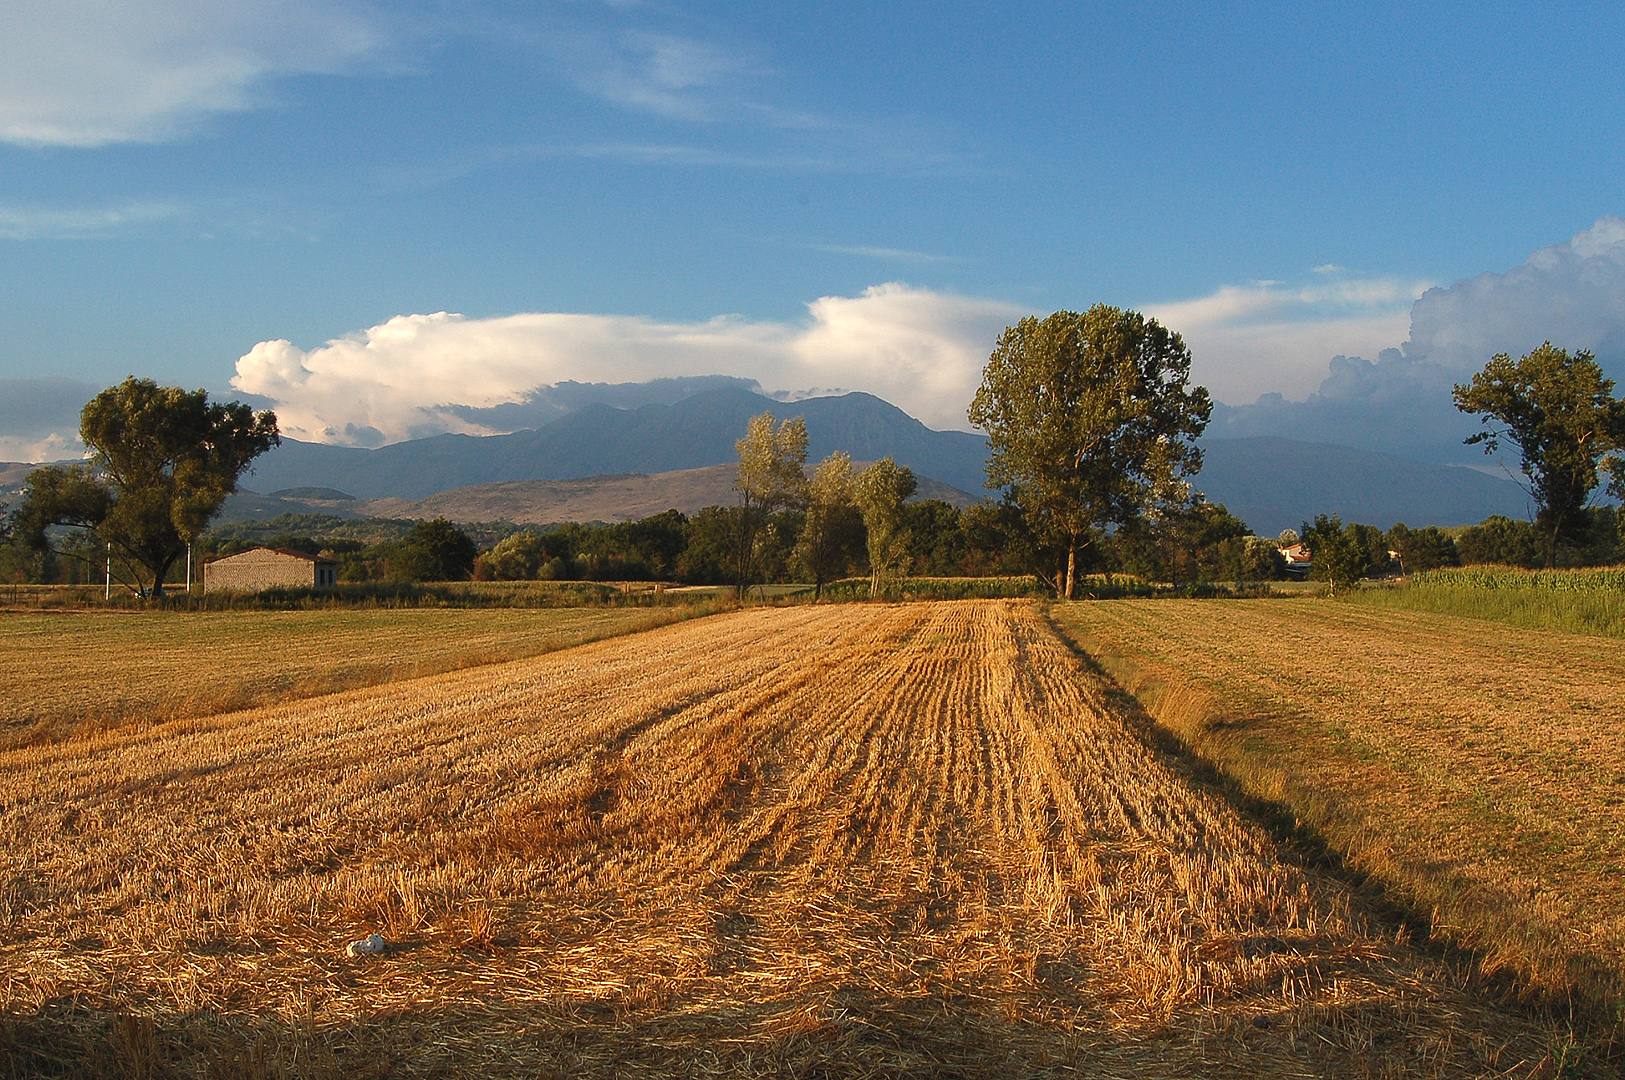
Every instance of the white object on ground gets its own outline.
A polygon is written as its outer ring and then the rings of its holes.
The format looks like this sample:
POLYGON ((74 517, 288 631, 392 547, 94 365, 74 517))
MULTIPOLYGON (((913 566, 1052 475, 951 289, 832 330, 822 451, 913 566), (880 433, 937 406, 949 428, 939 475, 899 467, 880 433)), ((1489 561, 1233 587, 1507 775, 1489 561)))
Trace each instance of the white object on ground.
POLYGON ((381 954, 387 949, 387 944, 381 936, 375 933, 363 939, 350 943, 347 948, 347 954, 353 957, 367 955, 376 955, 381 954))

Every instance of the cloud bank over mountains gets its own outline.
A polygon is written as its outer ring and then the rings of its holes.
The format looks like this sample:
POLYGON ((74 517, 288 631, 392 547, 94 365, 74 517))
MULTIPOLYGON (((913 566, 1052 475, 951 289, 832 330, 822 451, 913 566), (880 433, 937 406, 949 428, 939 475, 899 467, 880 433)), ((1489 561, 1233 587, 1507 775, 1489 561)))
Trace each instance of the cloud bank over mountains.
MULTIPOLYGON (((773 393, 820 387, 872 392, 938 429, 966 429, 965 411, 1001 328, 1030 311, 1014 304, 889 283, 852 297, 828 296, 812 302, 802 322, 777 322, 721 317, 698 323, 659 322, 641 317, 546 313, 475 320, 452 314, 405 315, 307 351, 285 340, 261 342, 238 361, 234 388, 273 401, 287 434, 305 440, 371 446, 447 431, 490 433, 522 427, 527 402, 538 417, 551 408, 547 388, 564 383, 631 383, 660 378, 720 375, 752 380, 773 393)), ((1366 447, 1437 462, 1480 462, 1461 442, 1476 422, 1454 410, 1449 392, 1499 350, 1521 355, 1548 339, 1565 348, 1593 350, 1605 367, 1625 375, 1625 219, 1607 216, 1569 241, 1541 249, 1517 267, 1434 288, 1413 280, 1359 278, 1335 266, 1321 267, 1305 286, 1262 281, 1145 309, 1185 335, 1195 354, 1195 376, 1221 401, 1254 401, 1218 408, 1210 436, 1273 435, 1366 447)))
POLYGON ((1625 378, 1625 219, 1609 215, 1570 240, 1541 249, 1505 273, 1490 272, 1423 292, 1411 309, 1408 336, 1400 345, 1375 352, 1376 360, 1341 354, 1331 358, 1327 376, 1305 402, 1290 401, 1278 392, 1261 395, 1253 404, 1217 409, 1210 435, 1225 437, 1271 435, 1360 446, 1442 463, 1482 464, 1483 454, 1461 442, 1478 428, 1478 420, 1454 410, 1450 388, 1469 379, 1496 352, 1521 356, 1548 340, 1568 351, 1591 350, 1609 375, 1625 378))
POLYGON ((866 390, 892 402, 932 427, 966 429, 965 407, 974 392, 991 343, 1003 327, 1026 312, 1003 302, 961 297, 894 283, 871 287, 858 297, 824 297, 809 304, 807 320, 790 323, 720 317, 699 323, 668 323, 632 316, 534 313, 474 320, 454 314, 405 315, 307 351, 285 340, 261 342, 238 361, 234 388, 274 401, 284 433, 305 440, 368 446, 447 431, 483 433, 509 429, 482 421, 481 411, 528 400, 544 387, 566 382, 621 383, 685 376, 722 375, 751 379, 774 392, 820 387, 866 390))
MULTIPOLYGON (((829 296, 813 301, 800 321, 767 321, 725 316, 701 322, 665 322, 634 316, 534 312, 479 320, 448 313, 402 315, 306 351, 287 340, 262 341, 238 361, 232 387, 276 408, 285 433, 303 440, 369 447, 448 431, 481 434, 538 426, 591 397, 630 407, 683 389, 620 386, 715 376, 744 381, 789 401, 812 390, 873 392, 937 429, 967 429, 965 410, 999 330, 1031 311, 1015 304, 888 283, 851 297, 829 296)), ((1209 437, 1276 436, 1370 448, 1430 462, 1484 464, 1481 454, 1461 443, 1478 421, 1455 411, 1449 393, 1499 350, 1519 356, 1548 339, 1563 348, 1592 350, 1609 373, 1625 379, 1625 218, 1605 217, 1570 240, 1538 250, 1518 266, 1431 288, 1396 279, 1360 279, 1336 267, 1321 267, 1305 286, 1260 282, 1146 310, 1185 334, 1195 356, 1195 374, 1219 399, 1209 437)), ((32 460, 77 456, 77 409, 97 388, 67 380, 8 380, 0 413, 0 458, 32 460)))

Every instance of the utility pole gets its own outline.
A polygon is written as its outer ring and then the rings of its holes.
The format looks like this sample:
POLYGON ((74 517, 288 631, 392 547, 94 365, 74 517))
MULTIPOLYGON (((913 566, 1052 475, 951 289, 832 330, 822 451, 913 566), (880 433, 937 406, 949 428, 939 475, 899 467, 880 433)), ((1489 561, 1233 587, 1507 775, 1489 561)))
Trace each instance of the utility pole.
POLYGON ((110 600, 111 582, 111 544, 109 540, 107 547, 107 553, 105 582, 104 599, 110 600))
POLYGON ((186 580, 185 590, 189 595, 192 576, 192 543, 189 539, 187 547, 186 580))

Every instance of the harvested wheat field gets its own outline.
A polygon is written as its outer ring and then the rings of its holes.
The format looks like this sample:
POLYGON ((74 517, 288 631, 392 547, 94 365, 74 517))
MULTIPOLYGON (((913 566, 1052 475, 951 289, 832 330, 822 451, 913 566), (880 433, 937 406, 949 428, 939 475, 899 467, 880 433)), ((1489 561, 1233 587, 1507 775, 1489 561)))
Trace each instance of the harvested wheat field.
POLYGON ((528 656, 676 621, 691 613, 684 608, 468 609, 336 609, 218 612, 126 611, 0 612, 0 619, 0 749, 78 736, 112 727, 188 718, 528 656))
POLYGON ((1138 738, 1135 723, 1026 602, 995 602, 751 609, 527 660, 252 711, 0 754, 0 986, 6 1004, 0 1058, 15 1074, 171 1076, 711 1076, 1552 1076, 1554 1039, 1523 1014, 1486 1002, 1448 965, 1411 947, 1339 881, 1293 864, 1261 829, 1138 738), (375 930, 392 944, 382 956, 346 957, 344 945, 375 930))
POLYGON ((1554 998, 1587 1002, 1616 1028, 1625 1012, 1625 649, 1620 641, 1347 602, 1275 601, 1129 601, 1056 607, 1058 620, 1165 724, 1262 795, 1283 802, 1412 907, 1434 915, 1439 933, 1479 950, 1483 970, 1515 973, 1523 985, 1554 998))

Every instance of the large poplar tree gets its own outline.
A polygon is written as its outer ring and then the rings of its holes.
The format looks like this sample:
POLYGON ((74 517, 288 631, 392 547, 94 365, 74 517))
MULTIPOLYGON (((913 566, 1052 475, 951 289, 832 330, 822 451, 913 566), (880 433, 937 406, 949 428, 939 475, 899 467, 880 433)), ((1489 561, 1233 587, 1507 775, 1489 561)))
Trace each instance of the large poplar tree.
POLYGON ((734 487, 740 496, 740 506, 733 509, 734 526, 733 549, 734 573, 738 594, 743 598, 754 581, 763 558, 762 542, 766 537, 765 529, 775 511, 801 505, 805 497, 807 479, 804 473, 808 441, 803 417, 789 418, 777 424, 771 412, 751 418, 744 438, 735 443, 740 463, 734 487))
POLYGON ((1202 452, 1194 445, 1210 418, 1211 402, 1205 387, 1189 387, 1191 356, 1180 335, 1136 312, 1098 304, 1083 313, 1060 311, 1042 319, 1027 317, 1001 334, 969 411, 970 422, 989 433, 988 488, 1003 489, 1020 508, 1029 525, 1057 557, 1052 582, 1061 598, 1072 598, 1076 586, 1078 554, 1111 527, 1134 520, 1167 489, 1200 469, 1202 452))
POLYGON ((870 596, 878 599, 887 595, 895 578, 905 570, 907 537, 904 526, 904 504, 917 490, 917 479, 908 467, 899 465, 888 455, 871 464, 858 475, 854 484, 854 500, 862 515, 871 572, 870 596))
POLYGON ((808 486, 804 523, 795 548, 795 557, 814 582, 814 600, 820 599, 823 585, 846 571, 863 542, 863 521, 854 502, 854 483, 849 454, 837 451, 830 454, 817 468, 808 486))

